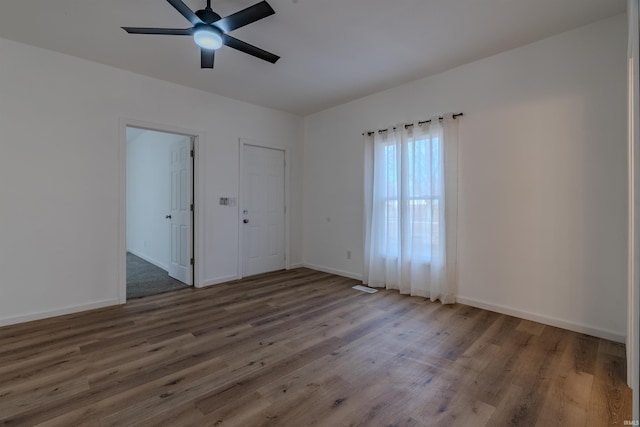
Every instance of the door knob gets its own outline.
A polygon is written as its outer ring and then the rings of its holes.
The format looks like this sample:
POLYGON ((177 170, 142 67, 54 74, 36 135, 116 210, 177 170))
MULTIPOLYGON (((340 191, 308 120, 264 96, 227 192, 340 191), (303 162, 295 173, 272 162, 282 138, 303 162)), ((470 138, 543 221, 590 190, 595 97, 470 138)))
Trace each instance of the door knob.
POLYGON ((246 224, 250 222, 249 221, 248 219, 244 219, 243 222, 244 223, 246 224))
POLYGON ((166 220, 167 219, 171 219, 172 217, 170 214, 169 215, 165 215, 166 220))

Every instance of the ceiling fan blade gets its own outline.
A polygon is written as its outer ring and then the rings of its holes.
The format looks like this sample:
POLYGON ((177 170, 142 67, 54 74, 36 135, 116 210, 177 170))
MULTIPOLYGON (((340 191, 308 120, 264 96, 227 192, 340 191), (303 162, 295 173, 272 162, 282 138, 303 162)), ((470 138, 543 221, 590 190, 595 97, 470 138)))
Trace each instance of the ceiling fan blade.
POLYGON ((257 47, 237 39, 228 35, 224 35, 224 44, 230 47, 271 63, 274 63, 280 59, 280 57, 257 47))
POLYGON ((215 50, 201 49, 201 68, 214 68, 215 50))
POLYGON ((229 32, 269 16, 275 13, 272 7, 265 1, 261 1, 261 2, 235 13, 221 19, 212 24, 225 33, 229 32))
POLYGON ((146 34, 169 35, 192 35, 192 29, 179 29, 157 28, 129 27, 122 27, 127 33, 134 34, 146 34))
POLYGON ((167 0, 173 7, 195 26, 197 24, 202 23, 202 20, 187 6, 180 0, 167 0))

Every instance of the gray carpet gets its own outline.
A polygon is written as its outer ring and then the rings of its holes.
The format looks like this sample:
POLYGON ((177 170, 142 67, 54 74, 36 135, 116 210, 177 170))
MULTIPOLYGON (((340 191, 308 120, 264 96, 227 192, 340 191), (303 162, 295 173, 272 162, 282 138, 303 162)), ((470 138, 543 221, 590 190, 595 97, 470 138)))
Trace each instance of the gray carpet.
POLYGON ((191 287, 169 276, 166 271, 148 262, 137 256, 127 252, 126 256, 127 264, 126 270, 127 280, 127 299, 133 299, 172 291, 191 287))

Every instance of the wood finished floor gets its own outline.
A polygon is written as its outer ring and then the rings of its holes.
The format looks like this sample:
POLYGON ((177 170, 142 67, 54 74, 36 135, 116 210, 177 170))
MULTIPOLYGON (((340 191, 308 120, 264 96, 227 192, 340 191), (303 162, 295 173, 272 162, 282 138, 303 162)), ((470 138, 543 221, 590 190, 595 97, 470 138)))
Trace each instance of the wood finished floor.
POLYGON ((96 425, 287 426, 600 426, 623 425, 631 416, 630 391, 625 384, 625 356, 624 345, 459 304, 450 307, 385 290, 372 295, 350 289, 357 281, 307 269, 286 270, 203 289, 188 289, 133 301, 126 305, 0 328, 0 424, 63 426, 96 425))

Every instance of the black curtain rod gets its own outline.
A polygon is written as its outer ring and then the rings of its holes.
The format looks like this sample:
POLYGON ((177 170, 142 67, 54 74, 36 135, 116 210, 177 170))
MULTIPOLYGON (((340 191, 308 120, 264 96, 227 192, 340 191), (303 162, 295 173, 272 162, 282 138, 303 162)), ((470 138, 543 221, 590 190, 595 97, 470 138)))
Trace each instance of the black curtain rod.
MULTIPOLYGON (((424 121, 419 121, 417 125, 421 125, 427 123, 431 123, 432 119, 424 121)), ((456 113, 452 115, 453 119, 455 119, 460 116, 463 116, 463 113, 456 113)), ((376 131, 368 131, 370 132, 366 132, 362 133, 363 137, 365 134, 370 136, 374 134, 375 132, 376 131)), ((405 124, 404 126, 406 130, 410 127, 414 126, 414 124, 405 124)), ((385 129, 381 129, 376 132, 380 133, 390 130, 389 129, 389 128, 385 129)), ((442 115, 439 119, 439 120, 443 120, 443 119, 442 115)), ((393 127, 392 130, 396 130, 396 127, 393 127)))

